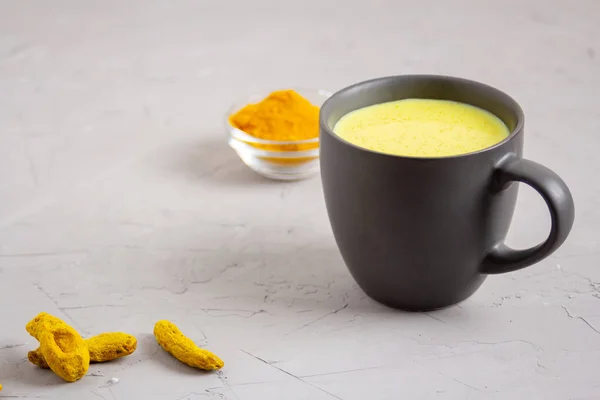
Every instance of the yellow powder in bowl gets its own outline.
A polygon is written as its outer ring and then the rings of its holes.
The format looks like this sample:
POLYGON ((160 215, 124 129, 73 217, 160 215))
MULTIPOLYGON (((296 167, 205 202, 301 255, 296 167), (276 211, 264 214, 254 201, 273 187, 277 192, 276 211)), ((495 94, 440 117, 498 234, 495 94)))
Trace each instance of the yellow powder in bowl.
MULTIPOLYGON (((274 141, 301 141, 319 138, 319 107, 314 105, 294 90, 282 90, 273 92, 259 103, 249 104, 229 117, 230 124, 240 130, 258 139, 274 141)), ((318 141, 306 143, 280 144, 267 144, 247 143, 252 146, 261 149, 271 151, 291 152, 315 149, 319 147, 318 141)), ((298 162, 298 159, 289 161, 298 162)))

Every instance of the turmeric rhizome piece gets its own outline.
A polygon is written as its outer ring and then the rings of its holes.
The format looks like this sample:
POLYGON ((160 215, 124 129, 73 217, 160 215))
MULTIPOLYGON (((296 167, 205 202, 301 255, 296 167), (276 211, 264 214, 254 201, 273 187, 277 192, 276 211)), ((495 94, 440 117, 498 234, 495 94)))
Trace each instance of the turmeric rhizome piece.
POLYGON ((180 361, 192 367, 207 370, 216 370, 220 369, 224 366, 224 362, 214 354, 197 346, 191 339, 183 335, 176 325, 166 320, 162 320, 155 323, 154 334, 161 347, 180 361))

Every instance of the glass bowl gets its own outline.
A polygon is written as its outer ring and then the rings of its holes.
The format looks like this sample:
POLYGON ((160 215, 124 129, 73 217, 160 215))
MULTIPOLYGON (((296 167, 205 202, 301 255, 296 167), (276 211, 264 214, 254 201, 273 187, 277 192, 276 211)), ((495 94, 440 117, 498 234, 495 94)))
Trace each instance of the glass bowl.
MULTIPOLYGON (((252 170, 265 177, 278 180, 298 180, 310 177, 319 172, 319 138, 295 141, 275 141, 256 138, 231 125, 229 117, 248 104, 260 102, 269 95, 272 91, 250 96, 233 104, 227 113, 225 119, 228 135, 228 143, 235 151, 243 162, 252 170)), ((330 91, 311 89, 291 88, 319 108, 327 98, 332 95, 330 91)))

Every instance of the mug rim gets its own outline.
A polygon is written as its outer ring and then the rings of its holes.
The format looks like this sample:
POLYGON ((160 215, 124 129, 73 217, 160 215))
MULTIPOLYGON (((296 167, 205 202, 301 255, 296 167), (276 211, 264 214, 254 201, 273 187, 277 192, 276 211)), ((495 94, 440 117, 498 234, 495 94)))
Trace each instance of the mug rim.
MULTIPOLYGON (((403 75, 392 75, 370 79, 358 82, 334 92, 322 105, 319 115, 319 122, 320 128, 335 140, 359 150, 378 155, 396 158, 407 159, 418 161, 429 161, 457 159, 476 155, 496 149, 513 140, 519 133, 523 131, 524 123, 524 113, 520 105, 514 98, 503 91, 487 84, 477 81, 454 76, 433 74, 405 74, 403 75), (390 154, 365 148, 354 144, 340 137, 330 128, 326 122, 325 114, 329 113, 328 109, 330 104, 336 101, 338 97, 361 86, 368 85, 377 82, 394 80, 399 78, 406 79, 416 78, 423 79, 444 79, 463 84, 475 85, 488 91, 492 91, 504 98, 504 101, 508 102, 517 115, 517 123, 506 138, 499 142, 491 146, 471 152, 439 157, 420 157, 390 154)), ((496 114, 492 113, 498 118, 496 114)))

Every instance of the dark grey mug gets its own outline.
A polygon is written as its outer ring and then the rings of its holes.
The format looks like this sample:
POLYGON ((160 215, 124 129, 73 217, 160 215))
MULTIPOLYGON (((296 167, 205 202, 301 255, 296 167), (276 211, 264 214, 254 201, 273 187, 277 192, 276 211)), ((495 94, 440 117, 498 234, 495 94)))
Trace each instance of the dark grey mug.
POLYGON ((522 157, 524 133, 524 115, 519 105, 505 93, 484 84, 453 77, 422 75, 408 75, 381 78, 355 84, 332 95, 320 109, 320 152, 321 174, 327 210, 335 238, 342 256, 356 282, 371 298, 395 308, 418 311, 430 310, 453 305, 471 296, 483 282, 487 275, 513 271, 532 265, 553 253, 567 238, 574 222, 574 203, 568 187, 557 174, 545 167, 522 157), (415 158, 383 154, 353 145, 334 134, 333 127, 342 116, 358 108, 406 98, 419 98, 451 100, 468 104, 487 110, 499 117, 508 127, 511 132, 508 138, 492 147, 468 154, 439 158, 415 158), (504 244, 516 203, 518 186, 515 182, 522 182, 532 187, 543 197, 550 211, 552 224, 550 233, 543 243, 525 250, 511 249, 504 244))

